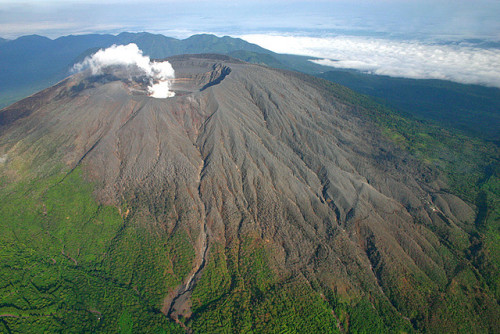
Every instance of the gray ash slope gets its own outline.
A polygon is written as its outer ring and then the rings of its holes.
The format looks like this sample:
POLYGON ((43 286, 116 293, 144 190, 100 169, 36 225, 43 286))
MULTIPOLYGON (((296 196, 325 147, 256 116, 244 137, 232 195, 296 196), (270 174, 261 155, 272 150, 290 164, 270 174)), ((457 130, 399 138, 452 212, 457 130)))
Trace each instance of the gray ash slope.
POLYGON ((177 76, 173 88, 177 95, 166 100, 147 97, 140 82, 120 79, 120 75, 88 78, 81 74, 73 76, 55 86, 4 109, 0 114, 0 156, 16 151, 16 143, 29 142, 34 152, 53 142, 51 158, 39 162, 40 166, 62 163, 70 170, 81 165, 88 178, 98 184, 95 196, 100 202, 119 206, 124 201, 137 203, 137 215, 154 217, 148 229, 171 233, 182 229, 190 236, 196 252, 191 271, 182 284, 165 297, 162 311, 174 318, 189 314, 189 295, 206 266, 208 251, 216 244, 229 249, 241 238, 251 236, 263 240, 271 255, 273 269, 282 276, 303 276, 306 281, 316 281, 340 294, 370 295, 390 301, 396 310, 405 314, 412 298, 430 299, 419 287, 445 287, 454 275, 446 262, 456 254, 442 252, 443 242, 435 231, 444 230, 450 235, 465 238, 474 218, 474 210, 460 199, 442 190, 447 187, 435 173, 389 142, 361 108, 347 104, 302 75, 245 63, 225 57, 191 55, 170 58, 177 76), (401 277, 405 277, 409 286, 402 288, 401 277))

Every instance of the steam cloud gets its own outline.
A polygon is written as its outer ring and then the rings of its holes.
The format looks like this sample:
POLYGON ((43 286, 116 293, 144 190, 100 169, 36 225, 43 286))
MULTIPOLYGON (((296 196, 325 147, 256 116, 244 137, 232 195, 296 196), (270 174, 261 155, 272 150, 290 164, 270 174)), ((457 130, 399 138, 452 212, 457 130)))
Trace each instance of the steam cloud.
POLYGON ((114 66, 118 66, 135 67, 145 74, 149 79, 150 83, 148 90, 150 96, 157 98, 166 98, 174 96, 174 92, 170 91, 170 83, 169 79, 175 78, 175 74, 171 65, 168 61, 158 62, 152 62, 148 56, 144 56, 142 52, 136 44, 131 43, 127 45, 113 45, 106 49, 101 49, 93 55, 84 59, 81 63, 74 65, 74 71, 80 71, 89 68, 93 75, 102 74, 107 67, 114 66))
POLYGON ((257 34, 241 36, 243 39, 280 53, 286 53, 299 54, 316 57, 321 59, 312 61, 319 64, 339 68, 351 68, 375 74, 420 79, 437 79, 448 80, 470 84, 480 84, 489 86, 500 87, 500 48, 481 48, 463 44, 436 44, 417 41, 400 41, 366 37, 343 36, 319 38, 315 37, 267 35, 257 34))

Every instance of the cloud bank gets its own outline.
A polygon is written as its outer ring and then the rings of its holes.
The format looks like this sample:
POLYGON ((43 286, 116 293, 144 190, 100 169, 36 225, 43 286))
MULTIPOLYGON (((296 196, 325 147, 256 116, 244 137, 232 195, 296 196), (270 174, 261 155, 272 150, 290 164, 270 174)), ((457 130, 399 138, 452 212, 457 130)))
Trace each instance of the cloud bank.
POLYGON ((106 49, 102 49, 91 56, 86 58, 80 63, 74 65, 74 71, 80 71, 89 68, 93 76, 104 73, 105 69, 111 66, 121 66, 130 67, 140 71, 146 75, 149 79, 150 84, 148 90, 150 96, 157 98, 166 98, 174 96, 174 92, 170 91, 170 79, 175 78, 175 74, 171 65, 168 61, 158 62, 152 62, 148 56, 144 56, 142 52, 136 44, 131 43, 127 45, 113 45, 106 49))
POLYGON ((319 64, 339 68, 349 68, 380 75, 421 79, 436 79, 449 80, 469 84, 477 84, 500 87, 500 48, 479 48, 464 44, 446 44, 428 43, 416 41, 401 41, 377 38, 346 36, 320 38, 297 36, 284 36, 256 34, 240 36, 241 38, 276 52, 298 54, 316 57, 322 59, 312 61, 319 64))

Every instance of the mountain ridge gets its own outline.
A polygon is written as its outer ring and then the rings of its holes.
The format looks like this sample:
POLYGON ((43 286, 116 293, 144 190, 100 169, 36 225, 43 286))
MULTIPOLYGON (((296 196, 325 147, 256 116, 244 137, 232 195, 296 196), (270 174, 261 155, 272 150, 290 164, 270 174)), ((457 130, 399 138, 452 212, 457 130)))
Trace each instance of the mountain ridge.
MULTIPOLYGON (((225 56, 183 56, 169 58, 179 79, 171 88, 179 94, 169 99, 151 98, 117 72, 113 76, 90 78, 84 73, 77 74, 35 97, 39 103, 20 102, 2 110, 0 116, 24 106, 31 112, 18 119, 6 117, 0 140, 3 175, 12 175, 2 186, 4 199, 12 195, 10 189, 22 186, 25 178, 44 181, 48 175, 59 180, 42 191, 30 228, 40 232, 28 234, 14 224, 7 228, 30 249, 29 235, 41 243, 47 233, 60 237, 64 252, 52 245, 42 247, 58 264, 76 270, 88 269, 88 278, 110 277, 128 295, 156 312, 143 318, 166 327, 166 317, 195 332, 211 331, 220 326, 230 330, 284 331, 286 325, 303 332, 306 327, 325 332, 368 330, 412 330, 454 329, 470 326, 479 330, 495 329, 495 300, 486 286, 478 290, 483 278, 461 252, 469 246, 468 233, 474 229, 475 209, 449 192, 445 181, 433 168, 423 164, 385 137, 360 104, 352 104, 343 97, 342 88, 301 74, 244 63, 225 56), (95 251, 82 240, 73 240, 65 225, 89 229, 103 224, 91 218, 83 227, 49 201, 51 190, 70 185, 79 176, 93 185, 92 195, 100 207, 118 209, 121 222, 105 224, 117 229, 96 240, 106 246, 95 251), (455 299, 473 305, 475 312, 455 304, 455 299), (266 315, 266 309, 274 309, 275 316, 266 315), (448 307, 455 307, 456 313, 447 314, 448 307)), ((130 315, 130 306, 119 307, 95 297, 92 286, 84 285, 83 300, 70 303, 85 311, 74 315, 78 328, 115 330, 122 319, 134 318, 132 328, 139 329, 144 309, 130 315), (82 320, 95 312, 105 314, 104 320, 82 320)), ((54 278, 56 289, 66 289, 65 285, 54 278)), ((61 302, 50 294, 46 297, 59 306, 61 302)), ((36 317, 35 311, 17 313, 36 317)), ((4 236, 9 244, 14 241, 9 234, 4 236)), ((51 328, 66 328, 54 322, 51 328)), ((30 322, 21 318, 20 326, 30 322)), ((15 298, 9 305, 19 305, 15 298)))

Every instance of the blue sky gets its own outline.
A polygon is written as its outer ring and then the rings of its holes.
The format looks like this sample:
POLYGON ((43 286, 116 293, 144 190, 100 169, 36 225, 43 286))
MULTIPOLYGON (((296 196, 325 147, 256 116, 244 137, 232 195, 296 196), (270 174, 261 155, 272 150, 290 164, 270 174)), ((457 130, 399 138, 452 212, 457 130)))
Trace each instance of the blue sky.
POLYGON ((340 0, 318 1, 268 0, 264 1, 176 0, 117 1, 97 0, 0 0, 0 37, 12 39, 22 35, 37 34, 53 38, 69 34, 137 32, 145 31, 183 39, 197 33, 212 33, 219 36, 228 35, 241 38, 277 52, 307 55, 321 58, 320 63, 335 67, 352 68, 372 73, 415 78, 435 78, 500 87, 500 0, 340 0))
POLYGON ((58 0, 54 1, 28 0, 0 0, 0 37, 9 38, 35 33, 51 37, 92 32, 113 33, 124 31, 146 31, 162 33, 175 37, 186 37, 194 33, 205 32, 231 35, 253 33, 288 33, 312 35, 331 34, 371 34, 407 38, 433 38, 446 39, 479 38, 500 41, 500 1, 496 0, 410 0, 306 1, 289 1, 279 0, 257 1, 191 1, 134 1, 58 0))

